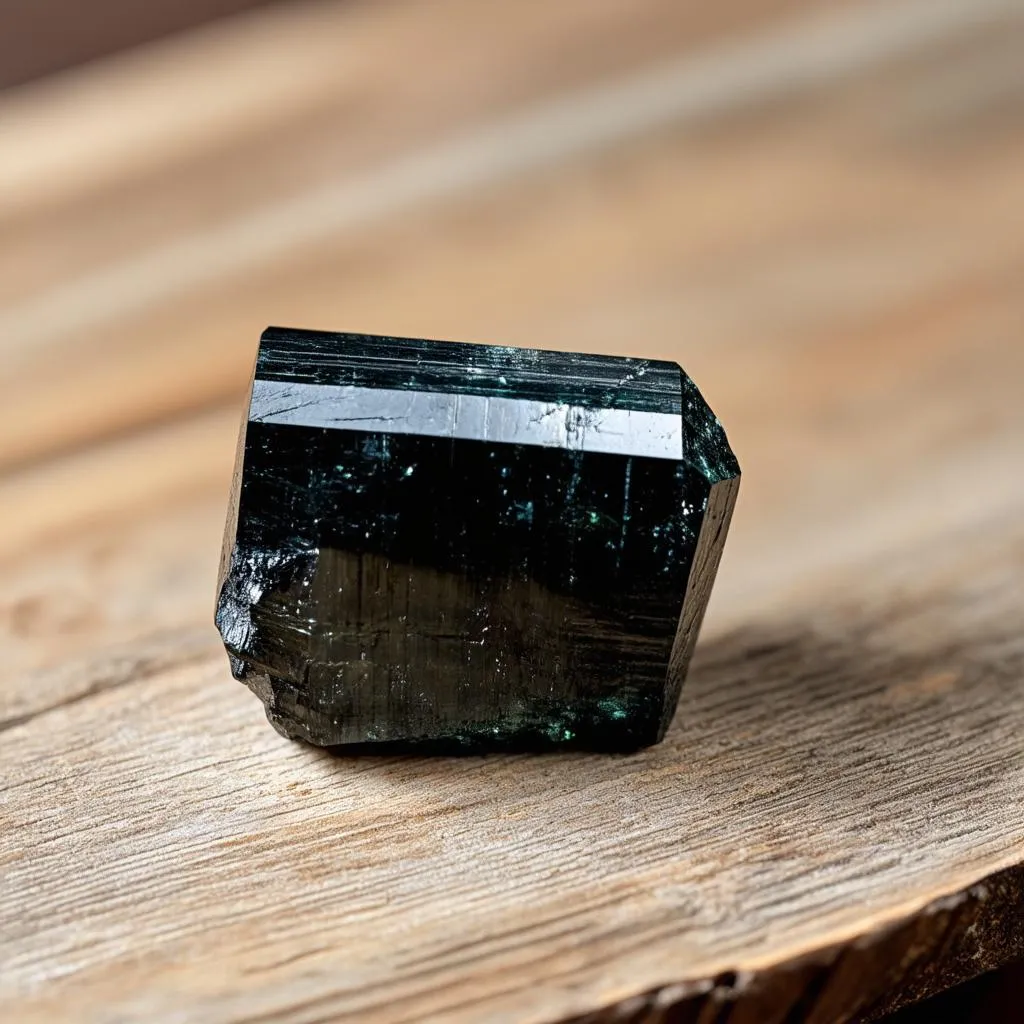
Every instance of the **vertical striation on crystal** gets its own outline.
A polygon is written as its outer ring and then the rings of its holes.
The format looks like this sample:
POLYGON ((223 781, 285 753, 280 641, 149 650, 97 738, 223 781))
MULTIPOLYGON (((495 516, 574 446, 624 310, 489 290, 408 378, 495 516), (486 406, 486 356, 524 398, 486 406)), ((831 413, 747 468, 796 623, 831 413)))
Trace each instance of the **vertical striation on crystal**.
POLYGON ((374 743, 524 749, 570 744, 597 749, 632 749, 659 741, 672 717, 724 543, 740 471, 719 423, 685 373, 670 362, 465 344, 271 328, 263 336, 239 452, 215 617, 236 674, 264 701, 269 719, 283 734, 325 746, 374 743))

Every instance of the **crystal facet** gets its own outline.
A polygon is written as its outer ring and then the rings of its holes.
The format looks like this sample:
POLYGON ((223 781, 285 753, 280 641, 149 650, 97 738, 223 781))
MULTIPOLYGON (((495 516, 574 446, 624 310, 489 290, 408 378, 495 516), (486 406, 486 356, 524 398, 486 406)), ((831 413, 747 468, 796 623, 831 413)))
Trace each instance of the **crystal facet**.
POLYGON ((284 734, 320 745, 380 743, 507 749, 570 745, 600 749, 631 749, 659 741, 673 715, 722 550, 739 482, 739 468, 720 425, 688 377, 672 362, 272 328, 262 338, 238 459, 223 556, 216 619, 235 673, 264 701, 269 719, 284 734))

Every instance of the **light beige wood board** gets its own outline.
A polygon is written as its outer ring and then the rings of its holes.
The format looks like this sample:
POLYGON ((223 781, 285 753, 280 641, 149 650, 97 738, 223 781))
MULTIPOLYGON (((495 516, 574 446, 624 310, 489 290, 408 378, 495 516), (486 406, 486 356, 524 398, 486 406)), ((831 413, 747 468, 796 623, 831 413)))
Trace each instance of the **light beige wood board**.
MULTIPOLYGON (((53 431, 27 446, 6 426, 0 545, 0 1004, 17 1019, 564 1020, 583 1013, 621 1021, 666 1010, 694 1020, 731 1008, 731 1020, 842 1020, 924 994, 1019 953, 1024 804, 1024 473, 1024 303, 1020 233, 1021 85, 1013 59, 1021 18, 968 26, 852 73, 695 118, 664 118, 647 132, 436 197, 142 304, 127 300, 78 337, 63 328, 38 348, 4 335, 6 416, 25 409, 53 431), (741 499, 703 641, 668 741, 632 758, 341 759, 284 742, 264 723, 258 702, 231 679, 208 620, 238 409, 257 333, 266 320, 661 355, 682 360, 721 416, 746 470, 741 499)), ((653 4, 637 28, 630 60, 589 57, 571 83, 552 74, 531 94, 503 93, 510 105, 637 75, 678 48, 721 63, 727 38, 699 33, 653 4)), ((755 10, 735 35, 747 60, 801 28, 799 11, 755 10)), ((244 154, 247 138, 195 142, 182 195, 244 154)), ((102 175, 62 200, 81 233, 83 259, 109 242, 84 209, 114 185, 102 175)), ((41 203, 22 212, 21 237, 42 239, 59 207, 41 203)), ((144 211, 160 175, 142 159, 125 169, 144 211)), ((165 237, 127 233, 115 255, 146 259, 165 237)), ((58 305, 78 274, 56 268, 35 282, 58 305)), ((191 208, 179 238, 218 230, 218 213, 191 208)), ((324 111, 338 98, 333 78, 301 101, 324 111)), ((399 129, 386 147, 361 152, 370 167, 402 142, 399 129)))

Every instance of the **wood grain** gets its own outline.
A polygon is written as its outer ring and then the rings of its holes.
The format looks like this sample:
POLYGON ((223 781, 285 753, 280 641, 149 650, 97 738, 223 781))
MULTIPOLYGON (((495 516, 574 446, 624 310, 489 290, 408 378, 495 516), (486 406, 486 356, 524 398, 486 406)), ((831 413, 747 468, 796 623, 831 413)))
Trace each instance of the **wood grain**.
MULTIPOLYGON (((693 11, 663 2, 511 6, 493 21, 459 0, 427 5, 320 5, 237 25, 238 47, 281 30, 310 45, 309 77, 263 116, 258 82, 178 125, 173 151, 134 155, 130 130, 99 146, 77 182, 45 176, 82 148, 110 98, 73 100, 44 82, 19 110, 80 110, 82 130, 39 154, 39 182, 3 207, 0 447, 0 1005, 12 1020, 813 1021, 868 1020, 1024 954, 1024 405, 1022 191, 1024 6, 992 3, 985 16, 919 29, 920 4, 838 5, 826 12, 764 0, 693 11), (725 422, 746 476, 729 546, 679 713, 664 745, 631 757, 342 758, 282 741, 229 671, 209 621, 239 406, 259 330, 271 322, 664 356, 682 361, 725 422), (650 120, 647 128, 544 158, 287 245, 256 264, 237 254, 212 279, 109 302, 78 330, 72 310, 95 311, 96 281, 245 220, 436 148, 433 133, 466 139, 571 99, 584 112, 668 64, 693 82, 735 80, 811 27, 848 53, 851 24, 875 47, 857 66, 650 120), (320 39, 329 21, 362 55, 333 69, 320 39), (426 37, 439 57, 412 85, 400 72, 426 37), (289 149, 267 147, 286 120, 289 149)), ((209 54, 236 55, 229 25, 153 62, 154 82, 217 82, 209 54)), ((145 85, 147 63, 116 62, 94 74, 145 85)))

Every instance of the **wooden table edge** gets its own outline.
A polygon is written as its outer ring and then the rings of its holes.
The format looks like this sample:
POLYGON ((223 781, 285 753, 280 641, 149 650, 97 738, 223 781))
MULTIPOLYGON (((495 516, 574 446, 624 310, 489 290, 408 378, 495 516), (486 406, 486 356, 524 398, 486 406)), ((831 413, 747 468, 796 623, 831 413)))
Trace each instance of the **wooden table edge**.
POLYGON ((753 971, 726 971, 714 977, 694 978, 671 983, 570 1019, 567 1024, 698 1024, 708 1021, 778 1022, 832 1020, 871 1021, 1024 957, 1024 863, 990 873, 952 893, 932 899, 918 910, 842 940, 753 971))

